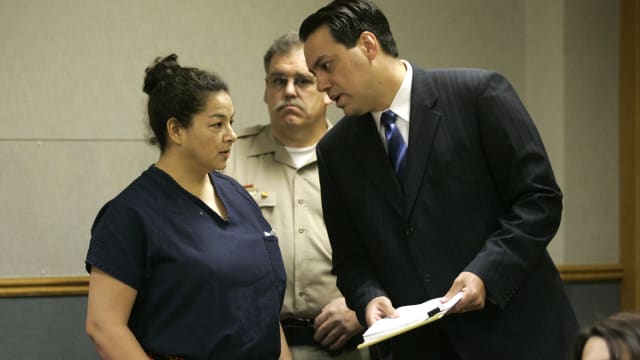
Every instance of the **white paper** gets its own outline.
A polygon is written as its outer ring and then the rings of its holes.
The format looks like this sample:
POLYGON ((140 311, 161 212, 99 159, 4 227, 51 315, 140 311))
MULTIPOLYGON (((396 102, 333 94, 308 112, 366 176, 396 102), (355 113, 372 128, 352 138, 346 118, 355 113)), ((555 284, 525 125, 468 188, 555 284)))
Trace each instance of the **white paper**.
POLYGON ((363 335, 365 342, 369 340, 377 337, 381 334, 385 334, 411 325, 420 322, 429 318, 429 313, 438 308, 438 313, 445 312, 452 308, 462 297, 463 293, 459 292, 447 302, 441 303, 441 298, 432 299, 420 304, 404 306, 397 308, 396 311, 399 316, 395 318, 384 318, 379 320, 369 327, 363 335))

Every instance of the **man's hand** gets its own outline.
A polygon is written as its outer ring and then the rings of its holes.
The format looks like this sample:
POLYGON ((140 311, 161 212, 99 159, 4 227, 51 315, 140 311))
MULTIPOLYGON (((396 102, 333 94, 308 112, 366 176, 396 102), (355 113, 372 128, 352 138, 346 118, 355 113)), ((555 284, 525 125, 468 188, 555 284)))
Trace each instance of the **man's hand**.
POLYGON ((486 291, 482 279, 473 273, 469 272, 462 272, 457 276, 448 292, 441 300, 443 303, 451 299, 456 294, 461 291, 463 292, 463 296, 457 304, 453 308, 449 310, 449 313, 462 313, 470 311, 483 309, 486 301, 486 291))
POLYGON ((377 321, 383 318, 389 317, 394 318, 398 316, 389 298, 385 296, 380 296, 372 299, 367 305, 365 311, 365 316, 368 327, 377 321))
POLYGON ((351 337, 360 333, 364 330, 358 321, 355 312, 349 309, 346 304, 344 297, 340 297, 333 300, 324 307, 320 313, 315 319, 314 324, 315 330, 314 339, 332 350, 340 349, 351 337))

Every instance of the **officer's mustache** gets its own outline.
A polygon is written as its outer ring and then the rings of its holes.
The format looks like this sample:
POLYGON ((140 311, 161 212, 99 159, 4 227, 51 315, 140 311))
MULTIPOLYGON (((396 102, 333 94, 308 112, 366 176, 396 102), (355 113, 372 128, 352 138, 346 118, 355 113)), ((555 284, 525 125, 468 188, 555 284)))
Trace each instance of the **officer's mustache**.
POLYGON ((305 111, 305 105, 300 100, 296 99, 288 99, 278 102, 274 107, 275 111, 279 111, 286 106, 290 106, 292 105, 297 107, 304 111, 305 111))

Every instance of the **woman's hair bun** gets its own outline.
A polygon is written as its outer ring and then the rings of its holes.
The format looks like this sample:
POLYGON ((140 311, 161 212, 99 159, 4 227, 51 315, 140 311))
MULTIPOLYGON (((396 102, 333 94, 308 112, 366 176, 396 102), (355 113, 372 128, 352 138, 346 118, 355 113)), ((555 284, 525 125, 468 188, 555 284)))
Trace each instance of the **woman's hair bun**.
POLYGON ((145 76, 143 90, 145 93, 150 95, 158 89, 162 89, 167 82, 168 79, 175 75, 177 71, 181 68, 177 61, 177 54, 172 54, 162 58, 160 57, 156 58, 153 64, 145 69, 145 76))

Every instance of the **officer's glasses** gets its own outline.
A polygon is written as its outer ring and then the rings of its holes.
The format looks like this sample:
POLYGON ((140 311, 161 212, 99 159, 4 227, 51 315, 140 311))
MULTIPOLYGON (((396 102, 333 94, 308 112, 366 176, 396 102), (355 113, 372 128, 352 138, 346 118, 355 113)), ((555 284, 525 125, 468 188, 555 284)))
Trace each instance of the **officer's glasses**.
POLYGON ((294 86, 301 90, 305 90, 315 85, 315 77, 311 75, 297 75, 293 77, 289 77, 282 75, 276 75, 271 76, 267 78, 267 85, 271 88, 276 90, 280 90, 285 89, 288 85, 290 81, 293 81, 294 86))

